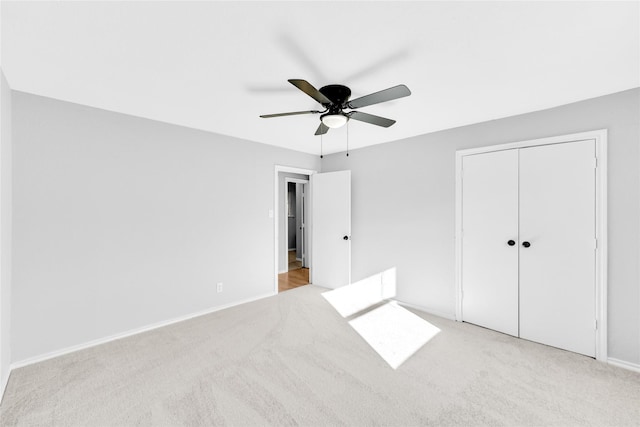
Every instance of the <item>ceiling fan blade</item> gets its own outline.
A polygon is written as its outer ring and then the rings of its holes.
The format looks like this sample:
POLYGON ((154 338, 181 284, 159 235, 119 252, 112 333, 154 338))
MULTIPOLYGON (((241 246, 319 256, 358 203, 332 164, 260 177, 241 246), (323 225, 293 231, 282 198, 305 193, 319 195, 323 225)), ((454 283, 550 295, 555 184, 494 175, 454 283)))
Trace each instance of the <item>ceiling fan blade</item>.
POLYGON ((384 127, 389 127, 397 121, 382 117, 361 112, 354 111, 348 114, 350 118, 356 120, 384 127))
POLYGON ((260 115, 261 118, 269 118, 285 116, 297 115, 306 114, 320 113, 320 111, 314 110, 311 110, 307 111, 300 111, 294 112, 280 113, 272 114, 260 115))
POLYGON ((315 133, 316 136, 325 134, 329 131, 329 127, 325 125, 321 122, 315 133))
POLYGON ((332 104, 331 100, 330 100, 309 83, 305 80, 299 79, 289 79, 288 81, 302 91, 314 99, 321 104, 325 105, 326 104, 332 104))
POLYGON ((399 85, 377 92, 350 101, 345 105, 349 108, 354 109, 389 101, 404 97, 409 96, 411 93, 407 86, 403 85, 399 85))

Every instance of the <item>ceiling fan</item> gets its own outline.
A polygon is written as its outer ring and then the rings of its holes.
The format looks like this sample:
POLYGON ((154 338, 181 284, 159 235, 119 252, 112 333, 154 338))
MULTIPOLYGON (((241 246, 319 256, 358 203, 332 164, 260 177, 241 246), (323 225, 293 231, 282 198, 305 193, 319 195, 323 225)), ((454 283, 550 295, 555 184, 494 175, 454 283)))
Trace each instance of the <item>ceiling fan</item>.
POLYGON ((268 118, 307 114, 321 114, 320 118, 321 122, 314 135, 322 135, 327 133, 330 128, 338 128, 346 124, 349 118, 383 127, 389 127, 394 124, 395 120, 357 111, 344 111, 353 110, 363 107, 409 96, 411 92, 406 85, 399 85, 358 98, 350 101, 351 91, 347 86, 334 84, 325 86, 318 90, 305 80, 299 79, 288 79, 289 82, 318 102, 324 107, 324 111, 313 110, 261 115, 260 118, 268 118))

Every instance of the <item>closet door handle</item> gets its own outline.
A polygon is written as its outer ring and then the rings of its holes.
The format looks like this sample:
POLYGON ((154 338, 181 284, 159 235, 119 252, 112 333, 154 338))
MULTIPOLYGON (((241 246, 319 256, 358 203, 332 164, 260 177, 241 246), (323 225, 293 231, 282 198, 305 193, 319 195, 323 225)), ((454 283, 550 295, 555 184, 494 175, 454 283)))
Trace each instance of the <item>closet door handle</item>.
POLYGON ((526 241, 525 240, 522 244, 523 247, 528 248, 531 246, 530 242, 526 241))
POLYGON ((516 242, 514 240, 510 240, 506 243, 510 246, 514 246, 516 242))

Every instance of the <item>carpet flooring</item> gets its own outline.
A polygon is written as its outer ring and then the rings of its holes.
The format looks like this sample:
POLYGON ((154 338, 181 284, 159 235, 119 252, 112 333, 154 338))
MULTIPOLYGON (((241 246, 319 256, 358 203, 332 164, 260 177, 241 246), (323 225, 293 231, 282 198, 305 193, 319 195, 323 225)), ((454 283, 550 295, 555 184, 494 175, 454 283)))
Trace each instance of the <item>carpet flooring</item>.
POLYGON ((459 323, 411 310, 442 331, 394 371, 320 295, 324 290, 311 284, 271 297, 14 370, 0 409, 1 426, 118 426, 151 425, 163 426, 238 425, 316 426, 333 425, 365 426, 458 425, 586 425, 603 426, 640 425, 640 375, 583 356, 518 339, 468 324, 459 323))

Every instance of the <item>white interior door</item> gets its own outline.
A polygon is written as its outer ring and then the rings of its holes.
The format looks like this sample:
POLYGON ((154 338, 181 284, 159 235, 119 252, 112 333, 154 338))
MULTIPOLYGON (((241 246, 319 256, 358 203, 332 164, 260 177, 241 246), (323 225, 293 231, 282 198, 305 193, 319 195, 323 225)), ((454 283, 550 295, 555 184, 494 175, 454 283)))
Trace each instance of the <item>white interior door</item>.
POLYGON ((595 356, 595 147, 595 140, 577 142, 520 149, 520 337, 590 356, 595 356))
POLYGON ((311 244, 313 256, 311 274, 311 280, 313 284, 329 288, 336 288, 350 283, 351 215, 351 200, 350 171, 349 170, 311 175, 312 193, 312 213, 313 223, 311 244))
POLYGON ((467 156, 463 159, 462 205, 463 209, 462 220, 462 317, 464 321, 516 336, 518 333, 518 150, 507 150, 489 153, 467 156))

